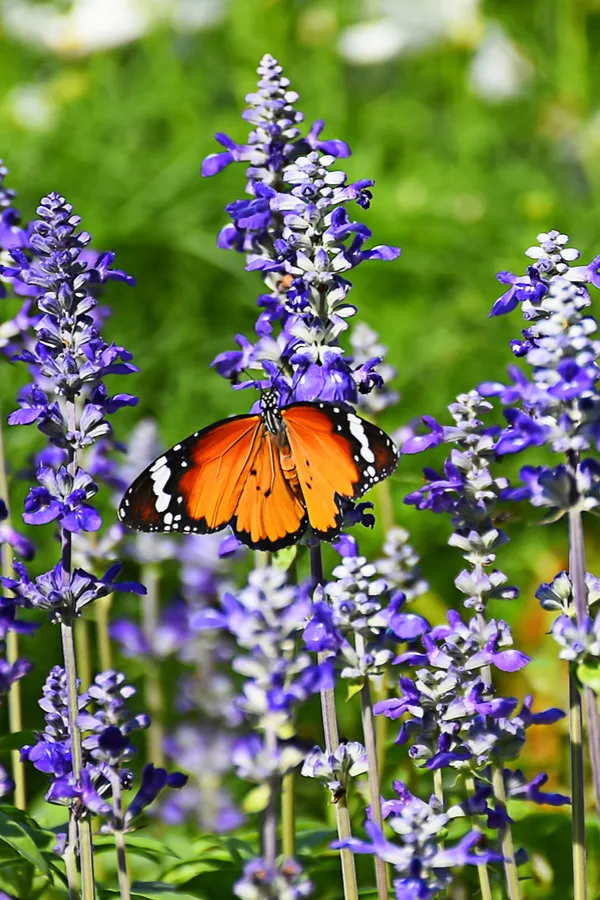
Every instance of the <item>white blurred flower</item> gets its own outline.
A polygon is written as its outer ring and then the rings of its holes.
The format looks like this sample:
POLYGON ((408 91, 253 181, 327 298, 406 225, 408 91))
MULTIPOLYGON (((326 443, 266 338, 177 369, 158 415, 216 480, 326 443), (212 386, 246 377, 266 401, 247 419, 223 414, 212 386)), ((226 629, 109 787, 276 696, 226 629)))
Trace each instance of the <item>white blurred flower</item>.
POLYGON ((57 53, 68 55, 85 55, 135 41, 160 24, 168 24, 180 30, 195 30, 214 26, 225 15, 228 0, 74 0, 66 13, 54 3, 33 3, 28 0, 0 0, 0 14, 6 32, 25 42, 44 46, 57 53))
POLYGON ((345 29, 340 38, 339 49, 342 55, 354 64, 371 64, 385 61, 409 51, 448 41, 472 45, 478 40, 481 33, 481 0, 378 0, 376 4, 370 3, 368 9, 374 18, 345 29))
POLYGON ((28 83, 16 86, 6 96, 7 109, 17 123, 24 129, 34 131, 41 131, 51 126, 56 112, 56 105, 47 84, 28 83))
POLYGON ((469 83, 472 89, 477 95, 490 102, 501 102, 516 96, 521 90, 532 74, 532 64, 521 55, 511 40, 497 23, 490 23, 486 28, 485 35, 474 56, 469 71, 469 83))

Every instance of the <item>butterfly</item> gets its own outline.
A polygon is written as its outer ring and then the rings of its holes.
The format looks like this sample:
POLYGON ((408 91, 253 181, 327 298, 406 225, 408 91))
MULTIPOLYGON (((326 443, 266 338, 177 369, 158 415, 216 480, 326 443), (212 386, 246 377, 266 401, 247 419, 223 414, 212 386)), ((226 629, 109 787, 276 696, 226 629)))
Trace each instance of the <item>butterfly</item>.
POLYGON ((316 538, 329 542, 338 535, 342 526, 344 501, 356 500, 370 487, 392 473, 398 463, 398 452, 390 437, 344 405, 321 402, 295 402, 279 408, 277 391, 268 390, 262 394, 259 413, 229 417, 194 433, 162 455, 135 479, 123 496, 117 515, 130 528, 148 532, 214 533, 229 525, 241 542, 255 549, 274 551, 297 542, 309 526, 316 538))

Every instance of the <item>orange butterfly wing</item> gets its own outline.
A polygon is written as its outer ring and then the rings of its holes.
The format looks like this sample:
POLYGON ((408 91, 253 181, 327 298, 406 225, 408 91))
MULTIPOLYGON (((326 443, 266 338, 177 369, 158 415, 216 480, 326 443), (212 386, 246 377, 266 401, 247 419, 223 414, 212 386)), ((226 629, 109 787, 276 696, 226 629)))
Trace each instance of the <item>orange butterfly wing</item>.
POLYGON ((233 530, 241 541, 256 549, 273 551, 294 544, 307 526, 306 510, 299 487, 289 481, 284 472, 279 451, 271 434, 263 432, 260 443, 238 503, 232 525, 233 530))
POLYGON ((293 459, 307 510, 309 523, 319 538, 329 540, 339 532, 342 522, 341 500, 358 498, 375 483, 390 474, 396 467, 398 456, 392 441, 383 431, 345 408, 325 403, 295 403, 283 409, 282 414, 293 459))
POLYGON ((259 415, 245 415, 222 420, 192 435, 169 450, 138 476, 124 495, 119 508, 119 518, 127 525, 141 531, 170 531, 208 533, 220 530, 233 518, 261 441, 262 423, 259 415))

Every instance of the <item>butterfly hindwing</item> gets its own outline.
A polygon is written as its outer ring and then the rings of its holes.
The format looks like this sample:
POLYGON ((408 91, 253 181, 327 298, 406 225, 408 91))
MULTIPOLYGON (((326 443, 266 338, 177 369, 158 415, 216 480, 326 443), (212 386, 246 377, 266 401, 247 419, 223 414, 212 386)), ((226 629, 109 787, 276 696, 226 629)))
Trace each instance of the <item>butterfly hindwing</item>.
POLYGON ((397 451, 391 439, 380 429, 360 417, 347 407, 328 403, 293 403, 281 411, 308 514, 309 523, 319 538, 329 541, 340 530, 342 519, 340 499, 358 499, 368 489, 395 469, 398 459, 397 451))
POLYGON ((295 543, 307 526, 306 509, 298 485, 294 491, 293 483, 284 475, 279 451, 270 433, 263 433, 259 447, 248 475, 248 481, 240 497, 231 527, 241 541, 256 549, 274 551, 295 543))
POLYGON ((223 529, 233 517, 259 445, 262 428, 261 418, 256 414, 225 419, 195 433, 169 450, 137 477, 122 499, 118 516, 127 526, 143 531, 209 533, 223 529))

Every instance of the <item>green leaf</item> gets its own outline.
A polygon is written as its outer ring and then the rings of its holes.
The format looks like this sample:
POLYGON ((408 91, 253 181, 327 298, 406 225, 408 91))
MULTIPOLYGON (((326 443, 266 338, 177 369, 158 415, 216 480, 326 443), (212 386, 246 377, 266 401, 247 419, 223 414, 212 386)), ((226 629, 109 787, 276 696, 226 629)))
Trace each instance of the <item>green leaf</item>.
POLYGON ((292 545, 292 546, 285 548, 274 553, 272 558, 274 566, 287 571, 291 566, 295 560, 298 552, 297 545, 292 545))
MULTIPOLYGON (((128 834, 125 839, 127 850, 133 855, 137 855, 161 861, 168 857, 178 860, 178 856, 167 846, 162 841, 145 834, 128 834)), ((94 844, 96 852, 114 852, 114 838, 111 836, 104 836, 100 835, 94 838, 94 844)))
POLYGON ((14 849, 24 858, 45 874, 49 874, 48 864, 34 841, 28 828, 20 824, 7 816, 4 812, 0 811, 0 839, 11 846, 14 849))
POLYGON ((364 685, 364 678, 349 681, 347 687, 346 702, 350 701, 353 697, 361 691, 364 685))
POLYGON ((157 882, 134 882, 131 887, 131 896, 145 900, 202 900, 201 895, 195 894, 183 893, 169 885, 157 882))
POLYGON ((161 873, 160 877, 167 883, 171 885, 182 885, 186 884, 199 875, 206 872, 217 871, 223 868, 223 862, 231 866, 231 860, 227 858, 227 851, 222 850, 223 856, 221 859, 213 856, 206 859, 196 860, 192 860, 178 864, 161 873))
POLYGON ((0 738, 0 752, 18 749, 20 750, 22 746, 29 744, 35 741, 35 732, 28 730, 11 733, 0 738))
POLYGON ((586 663, 582 663, 577 668, 577 675, 580 682, 585 685, 593 689, 596 693, 600 693, 600 664, 591 665, 586 663))
POLYGON ((255 813, 262 812, 267 806, 270 794, 270 786, 265 783, 254 788, 247 793, 243 801, 242 806, 245 813, 255 813))

